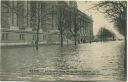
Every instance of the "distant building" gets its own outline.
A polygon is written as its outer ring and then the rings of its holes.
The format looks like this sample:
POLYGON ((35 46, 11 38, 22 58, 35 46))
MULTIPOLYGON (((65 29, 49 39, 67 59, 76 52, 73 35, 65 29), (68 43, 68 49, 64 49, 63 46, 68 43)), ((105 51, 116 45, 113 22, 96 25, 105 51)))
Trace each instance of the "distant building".
MULTIPOLYGON (((66 12, 66 14, 65 18, 68 18, 69 16, 70 11, 74 12, 73 9, 77 10, 78 11, 77 20, 78 25, 80 25, 79 28, 78 36, 77 40, 80 42, 89 41, 92 39, 93 35, 93 22, 91 18, 77 9, 77 3, 74 1, 61 1, 61 4, 60 3, 60 1, 1 1, 1 23, 2 41, 0 42, 5 43, 31 43, 32 41, 37 39, 37 30, 39 27, 39 42, 52 43, 56 43, 60 42, 60 36, 58 26, 58 9, 60 6, 58 5, 62 5, 64 6, 64 12, 66 12)), ((67 39, 71 39, 71 36, 70 38, 67 39)), ((70 21, 73 22, 73 20, 70 21)))

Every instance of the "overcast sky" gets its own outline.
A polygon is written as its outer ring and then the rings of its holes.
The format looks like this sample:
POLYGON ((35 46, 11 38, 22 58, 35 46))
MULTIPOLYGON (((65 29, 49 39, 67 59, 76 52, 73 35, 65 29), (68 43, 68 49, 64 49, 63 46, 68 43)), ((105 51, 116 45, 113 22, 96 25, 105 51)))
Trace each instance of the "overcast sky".
POLYGON ((117 30, 114 28, 112 27, 114 27, 112 22, 108 22, 110 21, 106 18, 105 18, 104 14, 101 13, 95 9, 96 10, 92 9, 88 10, 90 7, 94 6, 94 4, 98 3, 95 1, 91 1, 87 3, 88 2, 82 1, 77 1, 77 3, 78 9, 90 16, 92 16, 93 22, 94 20, 93 27, 94 35, 96 35, 99 29, 103 26, 105 26, 112 31, 117 34, 119 34, 117 30))

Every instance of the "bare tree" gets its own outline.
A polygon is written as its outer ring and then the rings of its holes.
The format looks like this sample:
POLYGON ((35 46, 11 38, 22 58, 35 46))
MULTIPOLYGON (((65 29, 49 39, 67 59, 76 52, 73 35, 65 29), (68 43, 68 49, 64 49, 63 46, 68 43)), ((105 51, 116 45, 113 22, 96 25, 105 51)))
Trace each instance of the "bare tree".
POLYGON ((114 22, 115 26, 118 28, 119 32, 125 36, 126 36, 126 29, 127 15, 127 2, 125 1, 99 1, 101 2, 97 2, 99 3, 94 6, 99 12, 100 10, 100 12, 105 14, 107 18, 111 20, 111 22, 114 22))
POLYGON ((78 16, 78 11, 75 7, 71 12, 71 25, 69 29, 71 33, 74 38, 74 45, 78 44, 77 43, 77 37, 79 29, 78 24, 77 18, 78 16))
POLYGON ((60 33, 60 38, 61 42, 60 40, 61 44, 61 47, 63 47, 63 44, 64 32, 66 29, 65 27, 66 21, 65 17, 66 19, 65 15, 66 17, 65 6, 66 8, 65 4, 66 6, 65 2, 61 1, 57 2, 59 3, 57 9, 57 16, 58 22, 57 26, 58 24, 58 29, 60 33))
MULTIPOLYGON (((33 7, 31 9, 32 14, 30 16, 30 20, 31 18, 30 22, 32 23, 33 30, 36 30, 37 35, 36 38, 36 44, 35 42, 36 46, 36 49, 38 49, 39 39, 39 30, 45 28, 43 25, 49 18, 48 19, 47 15, 52 14, 52 15, 56 12, 50 9, 49 10, 51 10, 47 12, 44 10, 47 10, 46 7, 46 2, 39 1, 35 2, 36 1, 32 2, 31 1, 31 5, 33 5, 33 7)), ((49 6, 48 4, 47 6, 49 6)))

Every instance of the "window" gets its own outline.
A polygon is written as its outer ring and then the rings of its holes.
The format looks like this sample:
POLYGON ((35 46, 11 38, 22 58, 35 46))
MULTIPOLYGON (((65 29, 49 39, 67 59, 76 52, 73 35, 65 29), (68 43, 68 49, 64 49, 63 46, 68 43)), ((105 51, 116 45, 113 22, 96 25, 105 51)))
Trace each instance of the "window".
POLYGON ((36 35, 33 35, 33 40, 36 40, 36 35))
POLYGON ((46 35, 43 35, 43 39, 46 40, 46 35))
POLYGON ((43 36, 43 41, 44 39, 44 34, 43 36))
POLYGON ((2 36, 2 40, 8 40, 8 33, 3 33, 2 36))
POLYGON ((24 40, 25 39, 24 34, 20 34, 20 40, 24 40))

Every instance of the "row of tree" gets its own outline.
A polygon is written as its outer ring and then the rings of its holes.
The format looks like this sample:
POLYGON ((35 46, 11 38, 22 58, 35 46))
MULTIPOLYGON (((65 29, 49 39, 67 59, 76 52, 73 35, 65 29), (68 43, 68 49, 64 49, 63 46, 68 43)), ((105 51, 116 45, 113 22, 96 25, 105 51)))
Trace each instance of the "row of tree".
MULTIPOLYGON (((58 4, 56 5, 56 9, 55 11, 51 9, 52 10, 46 13, 45 10, 47 10, 46 7, 46 5, 50 5, 45 2, 38 1, 34 2, 36 1, 28 1, 26 2, 27 7, 28 8, 24 9, 25 2, 23 1, 21 1, 17 2, 19 1, 12 2, 6 1, 2 1, 2 8, 8 9, 8 13, 15 13, 18 18, 16 18, 20 20, 20 23, 22 19, 27 19, 26 21, 22 21, 23 22, 22 26, 21 27, 25 24, 24 23, 27 23, 27 27, 30 22, 31 24, 29 25, 33 28, 32 29, 37 31, 37 39, 36 43, 38 46, 39 37, 38 39, 39 29, 43 29, 44 27, 40 24, 44 24, 44 20, 45 22, 47 18, 45 17, 49 14, 56 14, 57 16, 57 25, 60 35, 61 42, 61 46, 63 46, 63 41, 64 37, 69 38, 74 37, 74 43, 76 46, 77 42, 77 35, 79 30, 78 23, 77 18, 78 20, 78 11, 77 7, 71 7, 73 8, 68 7, 68 5, 63 1, 58 1, 58 4), (27 5, 30 4, 31 6, 27 5), (18 5, 15 5, 16 4, 18 5)), ((12 17, 12 21, 14 20, 12 17)))
MULTIPOLYGON (((68 38, 67 39, 67 40, 72 38, 73 36, 74 41, 74 45, 78 44, 77 43, 77 38, 78 32, 80 27, 78 27, 78 23, 81 21, 77 21, 78 17, 78 9, 75 7, 73 7, 69 9, 68 5, 63 1, 59 1, 57 5, 55 6, 56 8, 56 10, 52 10, 47 13, 43 15, 40 12, 44 11, 45 7, 45 6, 44 2, 43 4, 40 2, 38 2, 36 3, 37 7, 35 7, 36 12, 32 12, 38 15, 37 16, 36 19, 38 19, 37 23, 38 21, 36 28, 37 26, 37 46, 38 44, 38 36, 39 28, 43 28, 44 27, 40 27, 40 22, 44 22, 40 20, 46 19, 45 18, 47 14, 56 14, 57 16, 57 21, 56 19, 58 30, 59 30, 60 38, 60 43, 62 48, 63 46, 64 37, 68 38)), ((31 20, 33 17, 34 16, 31 16, 31 20)), ((30 21, 34 22, 33 20, 30 21)), ((34 2, 33 4, 35 4, 34 2)))
POLYGON ((69 9, 65 6, 67 5, 62 2, 58 3, 61 4, 56 8, 58 8, 57 11, 58 23, 58 27, 60 34, 61 42, 61 46, 63 46, 63 38, 65 35, 67 39, 68 38, 72 36, 73 38, 74 36, 74 45, 78 44, 77 43, 77 37, 79 29, 78 24, 78 20, 77 22, 78 16, 78 11, 76 7, 74 7, 70 9, 69 9))
POLYGON ((102 41, 113 40, 115 40, 116 37, 114 33, 104 27, 100 27, 102 28, 99 30, 97 37, 98 36, 97 38, 102 41))
POLYGON ((125 1, 100 1, 96 4, 95 5, 93 8, 96 9, 102 13, 105 14, 105 15, 109 20, 115 24, 115 27, 117 27, 119 31, 122 35, 126 36, 126 32, 127 22, 127 2, 125 1))

